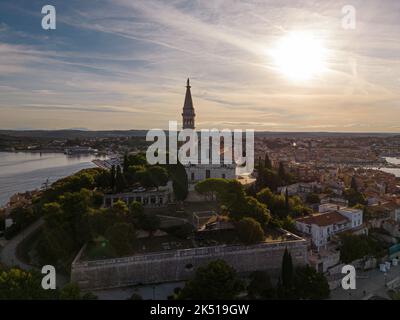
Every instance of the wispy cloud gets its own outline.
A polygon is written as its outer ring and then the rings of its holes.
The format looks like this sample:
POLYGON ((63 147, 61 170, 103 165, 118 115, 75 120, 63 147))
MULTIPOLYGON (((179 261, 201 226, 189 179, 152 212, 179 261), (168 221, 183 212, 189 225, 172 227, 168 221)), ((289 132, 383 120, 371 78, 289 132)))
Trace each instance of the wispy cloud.
POLYGON ((383 6, 376 0, 352 1, 357 10, 358 23, 356 30, 343 30, 340 25, 342 3, 308 0, 233 1, 229 0, 207 1, 156 1, 102 0, 93 5, 72 0, 67 4, 56 0, 58 30, 48 32, 40 29, 40 13, 35 5, 29 6, 18 0, 14 3, 0 8, 8 11, 8 18, 0 23, 0 127, 85 127, 94 129, 167 127, 167 120, 179 120, 184 94, 184 81, 189 75, 192 79, 193 93, 199 127, 228 126, 251 127, 262 130, 400 131, 395 121, 400 115, 399 103, 400 43, 397 36, 400 29, 400 24, 395 13, 400 7, 399 2, 386 0, 383 6), (266 53, 280 37, 293 30, 308 30, 324 41, 329 52, 328 71, 312 81, 301 83, 292 82, 280 73, 266 53), (14 115, 13 110, 25 110, 14 115), (24 25, 18 23, 26 18, 24 25))

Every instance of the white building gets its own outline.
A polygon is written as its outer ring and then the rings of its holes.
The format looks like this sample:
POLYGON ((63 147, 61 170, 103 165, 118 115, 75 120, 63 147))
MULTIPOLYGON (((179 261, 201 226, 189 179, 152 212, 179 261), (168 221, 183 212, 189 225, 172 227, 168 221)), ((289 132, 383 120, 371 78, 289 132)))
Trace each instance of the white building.
POLYGON ((362 210, 345 207, 341 207, 335 204, 322 204, 319 208, 319 212, 320 213, 297 219, 295 223, 297 230, 307 235, 310 235, 312 243, 318 250, 322 247, 326 247, 332 236, 343 231, 354 230, 361 228, 363 224, 363 214, 362 210))
POLYGON ((172 183, 173 182, 169 181, 166 186, 161 186, 157 188, 149 188, 151 189, 140 188, 134 189, 130 192, 119 193, 113 194, 105 194, 103 201, 103 206, 108 207, 113 207, 114 203, 120 200, 124 201, 128 205, 135 201, 140 203, 146 208, 154 208, 165 207, 174 200, 174 196, 172 183))
POLYGON ((188 178, 189 185, 193 185, 200 181, 210 178, 215 178, 234 179, 236 178, 235 169, 235 164, 225 165, 224 164, 218 165, 204 165, 201 164, 197 165, 189 165, 185 166, 186 171, 188 178))

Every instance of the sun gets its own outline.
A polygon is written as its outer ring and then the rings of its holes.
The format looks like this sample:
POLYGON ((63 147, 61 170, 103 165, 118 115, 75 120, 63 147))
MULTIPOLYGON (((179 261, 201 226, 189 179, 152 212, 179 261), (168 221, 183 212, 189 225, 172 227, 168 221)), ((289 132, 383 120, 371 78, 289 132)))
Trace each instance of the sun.
POLYGON ((272 57, 277 68, 290 79, 298 81, 310 80, 326 70, 326 65, 327 51, 321 41, 315 38, 312 34, 303 32, 293 32, 286 35, 278 41, 276 47, 269 52, 272 57))

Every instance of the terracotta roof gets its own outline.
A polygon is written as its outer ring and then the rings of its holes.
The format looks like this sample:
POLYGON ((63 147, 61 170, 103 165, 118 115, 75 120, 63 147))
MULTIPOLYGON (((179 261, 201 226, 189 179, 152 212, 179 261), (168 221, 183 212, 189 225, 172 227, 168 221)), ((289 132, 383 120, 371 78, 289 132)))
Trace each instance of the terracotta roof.
POLYGON ((305 217, 297 219, 297 221, 307 224, 314 224, 320 226, 326 226, 336 224, 349 222, 350 220, 346 217, 339 213, 335 211, 324 213, 305 217))

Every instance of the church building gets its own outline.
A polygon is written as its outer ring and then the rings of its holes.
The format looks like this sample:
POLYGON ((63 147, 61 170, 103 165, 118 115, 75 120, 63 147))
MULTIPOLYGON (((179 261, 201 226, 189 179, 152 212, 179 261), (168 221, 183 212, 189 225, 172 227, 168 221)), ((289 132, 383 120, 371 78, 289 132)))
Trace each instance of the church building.
MULTIPOLYGON (((189 185, 189 189, 192 190, 194 189, 194 185, 198 182, 208 178, 215 178, 236 179, 236 165, 234 162, 231 164, 224 164, 221 160, 221 164, 191 164, 185 165, 186 172, 188 177, 189 185)), ((190 79, 187 79, 186 91, 182 115, 182 129, 195 129, 195 118, 196 116, 191 93, 190 79)))

